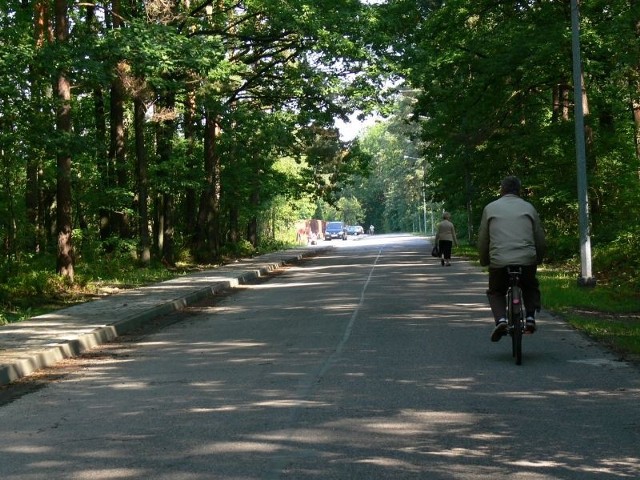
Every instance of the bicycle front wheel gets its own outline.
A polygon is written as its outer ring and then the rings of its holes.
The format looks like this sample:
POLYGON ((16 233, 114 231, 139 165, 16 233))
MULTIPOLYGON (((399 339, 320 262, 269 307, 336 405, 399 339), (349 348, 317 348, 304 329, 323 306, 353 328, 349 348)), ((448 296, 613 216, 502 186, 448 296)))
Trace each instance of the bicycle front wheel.
POLYGON ((507 320, 509 327, 509 333, 511 337, 512 349, 512 355, 515 359, 516 355, 516 341, 514 333, 514 320, 516 317, 516 312, 514 312, 513 292, 512 288, 507 291, 507 320))

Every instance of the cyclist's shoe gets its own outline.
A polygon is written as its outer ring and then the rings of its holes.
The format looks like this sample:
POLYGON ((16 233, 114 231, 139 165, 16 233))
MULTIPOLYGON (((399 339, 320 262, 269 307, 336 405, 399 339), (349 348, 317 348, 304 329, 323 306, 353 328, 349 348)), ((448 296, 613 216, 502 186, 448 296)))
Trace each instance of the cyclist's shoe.
POLYGON ((525 323, 525 333, 529 334, 533 334, 536 330, 536 323, 534 318, 530 317, 527 317, 525 323))
POLYGON ((497 322, 491 336, 491 341, 494 342, 498 342, 502 337, 502 336, 506 335, 508 329, 508 325, 505 319, 501 319, 501 320, 497 322))

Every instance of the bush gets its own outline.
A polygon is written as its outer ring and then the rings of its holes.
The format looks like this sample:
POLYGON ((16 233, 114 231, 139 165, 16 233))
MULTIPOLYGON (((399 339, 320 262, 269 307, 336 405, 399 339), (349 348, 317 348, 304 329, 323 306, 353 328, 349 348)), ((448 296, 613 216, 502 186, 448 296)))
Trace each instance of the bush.
POLYGON ((574 258, 579 251, 580 247, 579 241, 573 236, 569 235, 564 235, 557 237, 553 237, 547 236, 546 242, 547 244, 546 256, 545 260, 553 263, 566 261, 567 259, 574 258))
POLYGON ((233 244, 229 244, 224 246, 221 250, 221 256, 224 258, 232 258, 251 257, 256 254, 256 250, 253 246, 249 241, 243 239, 233 244))
POLYGON ((292 244, 285 241, 269 238, 265 238, 260 241, 258 248, 259 252, 269 252, 287 249, 287 248, 291 248, 292 244))
POLYGON ((640 226, 633 226, 632 230, 621 234, 613 241, 599 246, 594 249, 593 258, 594 269, 597 273, 595 278, 600 278, 611 283, 615 286, 630 287, 638 292, 640 289, 640 279, 637 274, 640 269, 640 226))

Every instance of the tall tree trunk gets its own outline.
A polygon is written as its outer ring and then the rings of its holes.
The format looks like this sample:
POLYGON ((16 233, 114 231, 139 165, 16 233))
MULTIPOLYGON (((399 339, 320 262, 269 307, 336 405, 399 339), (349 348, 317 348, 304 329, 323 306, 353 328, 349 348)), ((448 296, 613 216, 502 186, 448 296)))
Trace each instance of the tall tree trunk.
POLYGON ((134 119, 136 164, 137 182, 138 202, 137 206, 139 227, 139 259, 143 265, 148 265, 151 259, 150 248, 148 207, 148 178, 147 159, 144 130, 146 107, 143 100, 137 96, 134 100, 134 119))
POLYGON ((201 195, 196 232, 196 254, 200 260, 211 260, 219 254, 219 236, 220 184, 220 159, 216 148, 218 135, 220 131, 216 116, 213 112, 207 111, 205 115, 204 161, 205 173, 205 187, 201 195))
POLYGON ((97 168, 100 178, 99 180, 101 189, 106 189, 108 175, 107 160, 108 156, 107 143, 107 131, 105 113, 105 104, 103 91, 101 87, 96 87, 93 94, 94 102, 94 120, 96 132, 96 146, 95 155, 97 163, 97 168))
MULTIPOLYGON (((108 149, 108 141, 104 92, 101 85, 97 85, 94 89, 93 93, 94 107, 94 119, 96 135, 96 139, 95 160, 98 173, 97 186, 99 192, 104 197, 108 191, 110 184, 110 175, 108 149)), ((103 240, 109 237, 110 234, 109 209, 101 205, 98 212, 100 236, 103 240)), ((93 5, 87 8, 87 22, 89 29, 93 31, 94 17, 95 17, 93 5)), ((100 202, 104 205, 106 202, 100 202)))
MULTIPOLYGON (((172 154, 172 142, 175 131, 174 111, 175 109, 175 93, 169 92, 164 94, 163 103, 164 111, 157 130, 158 135, 157 142, 158 157, 161 169, 165 177, 166 183, 169 181, 168 175, 170 162, 172 154)), ((163 263, 172 266, 175 264, 174 252, 174 228, 173 211, 174 205, 173 198, 173 194, 168 186, 163 186, 161 192, 160 213, 162 217, 162 227, 161 231, 162 239, 162 243, 161 254, 163 263)))
POLYGON ((42 219, 40 215, 40 175, 41 167, 39 159, 37 155, 29 155, 27 160, 26 171, 26 189, 25 194, 27 223, 32 230, 29 232, 29 236, 26 242, 29 250, 35 253, 40 252, 42 239, 42 219))
POLYGON ((247 239, 254 247, 258 247, 258 218, 257 213, 259 209, 260 201, 260 168, 254 158, 253 167, 253 180, 251 183, 251 191, 249 200, 251 215, 247 227, 247 239))
MULTIPOLYGON (((107 133, 104 95, 101 87, 97 87, 94 91, 94 112, 96 132, 96 161, 98 174, 98 190, 105 200, 100 204, 104 205, 106 202, 106 196, 110 186, 110 173, 107 143, 108 140, 107 133)), ((111 234, 110 213, 108 208, 100 205, 98 213, 100 238, 105 241, 111 234)))
MULTIPOLYGON (((226 230, 227 234, 223 241, 236 246, 242 237, 240 225, 240 207, 243 203, 243 196, 233 185, 238 181, 234 180, 229 183, 231 188, 225 188, 224 192, 220 195, 224 197, 227 208, 227 218, 228 224, 226 230)), ((226 168, 231 172, 239 170, 238 163, 238 152, 234 145, 226 158, 226 168)))
MULTIPOLYGON (((14 255, 16 252, 17 235, 15 202, 14 195, 14 183, 12 180, 10 156, 6 154, 4 149, 0 148, 0 159, 2 167, 3 179, 3 193, 6 197, 7 202, 6 207, 7 217, 2 220, 6 228, 6 236, 4 239, 4 255, 14 255)), ((4 122, 0 118, 0 128, 4 128, 4 122)))
MULTIPOLYGON (((634 135, 636 155, 640 160, 640 100, 633 99, 632 102, 632 114, 635 127, 634 135)), ((636 85, 634 90, 636 95, 640 98, 640 85, 636 85)))
MULTIPOLYGON (((124 115, 124 89, 122 77, 124 73, 123 64, 119 63, 116 69, 116 74, 111 83, 110 94, 110 107, 109 112, 110 126, 108 159, 106 165, 107 173, 105 177, 108 185, 103 191, 108 195, 109 187, 127 188, 127 178, 124 115)), ((129 226, 129 219, 125 216, 125 205, 115 205, 111 204, 109 210, 101 212, 100 231, 101 240, 105 240, 115 234, 121 238, 130 237, 129 226)), ((122 24, 121 0, 112 0, 111 19, 113 29, 119 29, 122 24)), ((104 204, 109 204, 107 197, 104 204)))
POLYGON ((163 233, 164 240, 162 252, 162 262, 171 267, 175 266, 174 235, 175 237, 174 212, 174 200, 172 192, 164 192, 163 195, 164 235, 163 233))
MULTIPOLYGON (((119 71, 117 77, 112 81, 110 99, 110 144, 109 155, 110 163, 114 168, 115 180, 118 188, 123 189, 127 187, 126 175, 125 140, 124 111, 124 90, 121 77, 122 73, 119 71)), ((128 221, 125 217, 124 210, 124 205, 117 205, 110 215, 111 223, 111 232, 106 233, 116 234, 121 238, 126 238, 129 236, 128 225, 128 221)))
POLYGON ((554 122, 563 121, 570 121, 570 98, 571 86, 564 82, 562 82, 553 87, 553 114, 552 118, 554 122))
POLYGON ((153 247, 154 247, 154 251, 157 257, 161 257, 164 246, 164 216, 163 197, 161 192, 156 192, 155 196, 153 200, 154 206, 154 220, 152 226, 153 237, 155 240, 153 247))
POLYGON ((211 140, 213 148, 210 153, 212 166, 212 182, 211 217, 208 225, 207 232, 208 242, 211 254, 214 258, 218 257, 220 245, 219 237, 220 231, 220 212, 221 190, 221 161, 217 145, 217 140, 220 134, 220 128, 217 115, 212 118, 208 118, 207 124, 207 137, 211 140))
MULTIPOLYGON (((470 171, 470 166, 467 164, 465 167, 465 193, 466 199, 467 221, 467 238, 470 244, 475 237, 474 229, 473 212, 474 203, 473 196, 473 184, 472 177, 470 171)), ((426 224, 425 229, 426 231, 426 224)))
MULTIPOLYGON (((634 136, 636 151, 636 155, 640 160, 640 62, 638 62, 633 70, 630 81, 631 85, 631 90, 632 100, 631 102, 632 114, 635 127, 634 136)), ((636 41, 640 40, 640 17, 637 16, 632 19, 636 41)), ((631 0, 631 12, 639 12, 640 0, 631 0)), ((640 178, 640 169, 638 172, 640 178)))
MULTIPOLYGON (((187 150, 186 154, 187 168, 189 172, 197 171, 198 167, 198 161, 195 155, 195 145, 197 137, 196 120, 197 116, 195 95, 192 91, 187 93, 185 101, 184 126, 184 135, 187 142, 187 150)), ((197 194, 196 189, 192 186, 188 186, 185 193, 184 213, 186 236, 193 241, 197 225, 197 194)))
MULTIPOLYGON (((74 256, 72 240, 72 218, 71 213, 72 203, 71 180, 71 166, 72 162, 68 138, 72 135, 71 108, 71 92, 70 83, 67 77, 67 73, 62 66, 58 72, 56 91, 58 99, 58 104, 56 112, 56 126, 59 139, 57 154, 57 236, 58 240, 57 273, 73 281, 74 275, 74 256)), ((55 35, 57 43, 64 46, 68 41, 68 27, 67 0, 55 0, 55 35)), ((61 60, 60 65, 65 65, 67 63, 61 60)))
POLYGON ((240 238, 239 229, 239 208, 238 203, 232 200, 229 207, 228 219, 229 223, 229 231, 228 235, 227 240, 230 244, 235 245, 237 244, 240 238))
MULTIPOLYGON (((45 208, 43 203, 44 199, 41 182, 42 168, 42 150, 38 144, 31 144, 31 153, 27 155, 26 170, 26 186, 25 199, 27 223, 31 228, 26 242, 30 251, 37 253, 43 249, 45 240, 44 212, 45 208)), ((44 99, 51 96, 51 86, 50 82, 43 84, 44 75, 36 64, 32 64, 30 69, 31 87, 31 96, 34 105, 33 120, 30 124, 33 134, 33 138, 40 138, 43 128, 50 123, 50 117, 46 107, 42 105, 44 99)), ((49 18, 49 3, 43 0, 39 0, 34 3, 33 9, 34 21, 34 41, 36 50, 41 49, 45 44, 53 41, 53 35, 49 18)), ((23 8, 29 8, 28 4, 23 8)))
POLYGON ((248 222, 247 227, 247 239, 255 248, 258 244, 258 219, 256 214, 259 204, 259 193, 256 188, 250 195, 249 202, 251 206, 252 214, 248 222))

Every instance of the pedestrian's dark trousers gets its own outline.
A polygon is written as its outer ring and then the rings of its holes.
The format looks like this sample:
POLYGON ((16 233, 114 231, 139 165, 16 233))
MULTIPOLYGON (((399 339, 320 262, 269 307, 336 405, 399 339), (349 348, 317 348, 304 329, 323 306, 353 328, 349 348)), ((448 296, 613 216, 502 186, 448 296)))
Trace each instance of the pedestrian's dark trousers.
POLYGON ((453 242, 448 240, 439 240, 439 250, 441 255, 443 259, 450 260, 451 258, 452 248, 453 242))
MULTIPOLYGON (((486 293, 489 301, 490 306, 496 322, 501 318, 506 318, 506 294, 509 284, 509 276, 507 271, 507 267, 489 268, 489 287, 486 293)), ((536 311, 539 311, 541 307, 541 296, 539 287, 539 283, 536 277, 537 265, 531 265, 529 266, 521 266, 522 272, 520 279, 520 284, 523 295, 523 300, 527 317, 534 317, 536 311)))

